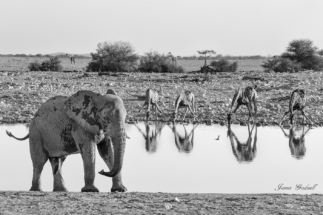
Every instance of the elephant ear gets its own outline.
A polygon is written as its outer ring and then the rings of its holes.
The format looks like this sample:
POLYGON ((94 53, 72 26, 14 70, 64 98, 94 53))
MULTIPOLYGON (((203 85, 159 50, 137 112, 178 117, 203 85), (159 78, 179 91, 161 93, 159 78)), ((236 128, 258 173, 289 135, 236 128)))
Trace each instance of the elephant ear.
POLYGON ((90 91, 80 91, 68 98, 65 102, 65 107, 66 113, 70 118, 74 120, 82 127, 86 130, 94 134, 96 134, 100 132, 99 124, 97 120, 97 108, 95 104, 95 99, 101 95, 90 91))

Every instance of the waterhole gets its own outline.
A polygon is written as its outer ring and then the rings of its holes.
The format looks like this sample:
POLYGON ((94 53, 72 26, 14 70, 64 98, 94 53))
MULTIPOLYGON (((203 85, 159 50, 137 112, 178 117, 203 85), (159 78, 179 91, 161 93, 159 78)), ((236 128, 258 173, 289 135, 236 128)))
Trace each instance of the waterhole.
MULTIPOLYGON (((323 175, 322 171, 323 161, 323 128, 294 127, 293 129, 276 127, 260 127, 232 125, 230 129, 225 126, 214 125, 210 126, 204 125, 152 123, 127 124, 126 129, 128 136, 122 172, 123 183, 129 191, 141 192, 204 193, 294 193, 298 194, 323 193, 323 175)), ((0 136, 1 140, 0 149, 0 190, 26 191, 30 189, 32 176, 32 164, 29 151, 29 140, 19 141, 7 136, 5 130, 8 130, 18 137, 24 137, 28 132, 26 125, 20 124, 16 125, 0 125, 0 136)), ((84 185, 83 163, 80 154, 68 156, 63 166, 62 171, 66 186, 69 191, 79 192, 84 185)), ((53 191, 53 179, 50 163, 47 161, 42 174, 42 187, 44 191, 53 191)), ((96 174, 95 184, 101 192, 111 192, 112 179, 96 174)), ((97 153, 96 160, 96 172, 108 168, 97 153)))

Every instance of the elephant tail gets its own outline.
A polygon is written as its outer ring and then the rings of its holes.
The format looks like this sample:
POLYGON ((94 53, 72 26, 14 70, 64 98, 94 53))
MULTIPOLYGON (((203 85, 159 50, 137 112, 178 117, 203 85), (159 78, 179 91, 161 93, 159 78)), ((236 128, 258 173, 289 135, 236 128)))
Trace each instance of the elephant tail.
POLYGON ((19 138, 15 137, 12 133, 6 130, 6 132, 9 137, 13 137, 14 139, 22 141, 23 140, 25 140, 29 138, 29 133, 24 137, 23 138, 19 138))

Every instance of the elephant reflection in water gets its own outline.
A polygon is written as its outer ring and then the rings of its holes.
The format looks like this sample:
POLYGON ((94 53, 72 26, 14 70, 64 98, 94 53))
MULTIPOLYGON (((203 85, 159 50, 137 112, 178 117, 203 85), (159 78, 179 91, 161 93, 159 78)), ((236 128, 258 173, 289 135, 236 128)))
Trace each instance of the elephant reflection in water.
POLYGON ((304 126, 292 126, 289 131, 289 135, 287 134, 286 133, 284 129, 280 125, 280 127, 283 132, 285 136, 285 137, 289 138, 289 147, 291 151, 291 155, 297 159, 302 159, 305 155, 306 151, 305 142, 305 136, 307 133, 311 128, 310 126, 304 133, 304 126))
POLYGON ((194 131, 198 124, 194 125, 193 128, 189 134, 188 134, 185 126, 183 125, 185 133, 185 135, 184 136, 180 135, 176 129, 176 125, 174 122, 172 126, 169 126, 172 130, 174 134, 175 138, 175 143, 180 153, 181 152, 189 153, 192 151, 194 143, 194 131))
POLYGON ((231 124, 229 122, 227 134, 229 137, 231 144, 233 153, 238 161, 239 162, 252 162, 256 155, 257 149, 256 145, 257 141, 257 126, 253 125, 251 130, 250 131, 250 126, 248 122, 248 138, 246 142, 247 143, 241 143, 234 133, 231 128, 231 124), (255 127, 254 142, 252 136, 253 130, 255 127), (252 143, 253 140, 253 145, 252 143), (235 144, 236 141, 236 146, 235 144))
POLYGON ((146 132, 143 132, 135 123, 135 125, 139 131, 143 136, 145 140, 145 143, 147 152, 153 153, 156 152, 158 144, 158 138, 160 137, 162 130, 165 125, 165 123, 157 122, 156 120, 155 125, 155 129, 153 129, 151 125, 150 126, 147 120, 145 123, 145 126, 146 132))

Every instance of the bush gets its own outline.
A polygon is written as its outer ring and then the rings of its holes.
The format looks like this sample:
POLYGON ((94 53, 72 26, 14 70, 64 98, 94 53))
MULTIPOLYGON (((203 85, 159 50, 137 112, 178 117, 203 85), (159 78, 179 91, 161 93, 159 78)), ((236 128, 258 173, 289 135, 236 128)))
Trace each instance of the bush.
POLYGON ((142 72, 146 72, 150 73, 154 72, 155 73, 183 73, 184 71, 183 67, 173 64, 169 57, 158 53, 159 52, 149 52, 144 54, 146 55, 140 58, 140 62, 138 70, 142 72))
POLYGON ((312 70, 316 71, 323 70, 323 58, 317 55, 320 55, 320 51, 317 51, 317 47, 314 46, 312 40, 302 39, 300 40, 294 40, 290 42, 288 48, 287 46, 286 52, 281 55, 281 56, 281 61, 285 61, 283 63, 291 64, 295 64, 299 69, 297 70, 312 70), (287 59, 291 61, 283 60, 282 59, 287 59))
POLYGON ((264 69, 265 67, 265 72, 269 72, 272 71, 280 73, 285 72, 298 72, 301 68, 300 64, 287 58, 279 57, 275 57, 275 58, 268 60, 261 65, 264 69))
POLYGON ((88 71, 93 71, 98 72, 102 71, 125 72, 132 72, 137 70, 137 62, 139 58, 131 44, 128 42, 119 41, 114 43, 110 42, 98 43, 97 53, 91 53, 92 61, 88 65, 86 69, 88 71))
POLYGON ((238 67, 238 65, 237 61, 232 62, 232 63, 226 59, 222 58, 217 61, 212 61, 210 64, 214 69, 215 72, 236 72, 238 67))
POLYGON ((41 71, 42 69, 41 68, 41 64, 37 61, 33 61, 35 62, 30 63, 28 66, 29 71, 41 71))
POLYGON ((57 71, 61 72, 63 69, 61 62, 58 57, 50 57, 50 59, 48 60, 43 61, 41 64, 37 61, 33 62, 28 65, 29 70, 32 71, 57 71))

